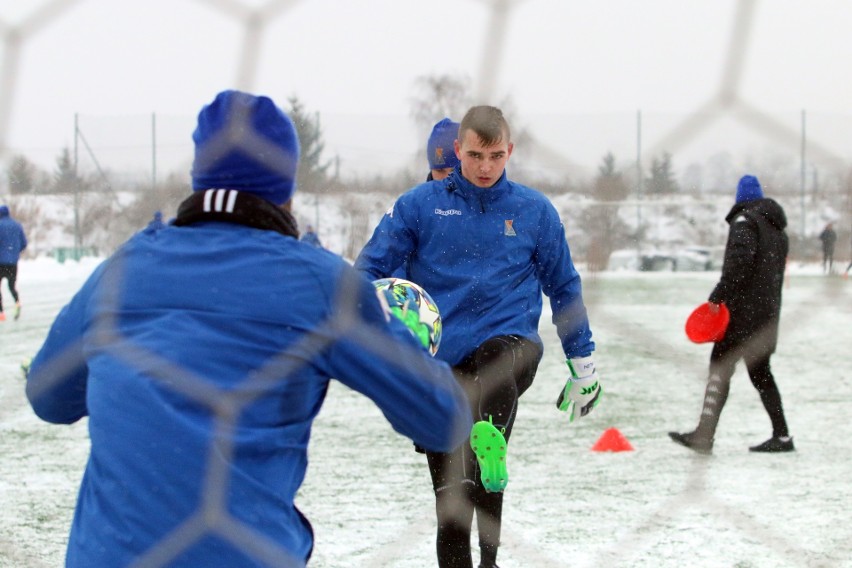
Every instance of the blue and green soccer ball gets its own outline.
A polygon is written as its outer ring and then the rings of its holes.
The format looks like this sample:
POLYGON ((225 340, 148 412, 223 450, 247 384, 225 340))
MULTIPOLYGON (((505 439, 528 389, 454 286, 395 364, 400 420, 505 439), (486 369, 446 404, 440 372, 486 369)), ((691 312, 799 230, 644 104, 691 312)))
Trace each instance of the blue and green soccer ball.
POLYGON ((442 320, 437 304, 423 288, 411 281, 400 278, 385 278, 374 281, 379 298, 388 311, 398 317, 429 352, 433 357, 436 353, 440 344, 442 329, 442 320))

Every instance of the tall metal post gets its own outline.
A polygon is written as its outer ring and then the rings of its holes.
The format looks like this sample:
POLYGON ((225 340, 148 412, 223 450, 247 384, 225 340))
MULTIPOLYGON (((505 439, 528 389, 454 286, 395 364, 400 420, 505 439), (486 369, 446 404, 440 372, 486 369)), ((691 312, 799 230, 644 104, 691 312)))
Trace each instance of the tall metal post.
POLYGON ((642 219, 641 206, 642 191, 643 185, 641 161, 641 148, 642 144, 641 135, 642 127, 641 110, 637 110, 637 121, 636 128, 637 132, 636 149, 636 174, 637 180, 636 184, 637 214, 637 249, 640 249, 638 236, 641 228, 642 219))
POLYGON ((156 113, 152 113, 152 185, 152 191, 156 192, 157 184, 157 152, 156 129, 156 113))
POLYGON ((82 247, 82 241, 80 231, 80 215, 79 211, 80 205, 80 180, 78 170, 79 156, 78 156, 79 126, 78 113, 75 113, 74 118, 74 187, 73 189, 74 193, 73 197, 74 209, 74 245, 75 249, 74 253, 75 257, 80 254, 80 250, 82 247))
POLYGON ((806 181, 806 113, 804 108, 801 113, 801 156, 800 197, 801 219, 801 236, 803 245, 806 238, 806 216, 805 203, 806 181))
POLYGON ((320 226, 320 193, 316 192, 314 195, 315 199, 315 225, 314 229, 317 234, 319 234, 320 226))

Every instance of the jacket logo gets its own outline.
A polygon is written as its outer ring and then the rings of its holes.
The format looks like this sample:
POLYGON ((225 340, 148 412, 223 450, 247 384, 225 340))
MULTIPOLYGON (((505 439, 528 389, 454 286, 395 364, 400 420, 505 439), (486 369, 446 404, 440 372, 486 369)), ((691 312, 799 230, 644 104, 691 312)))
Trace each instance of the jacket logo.
POLYGON ((504 235, 507 236, 517 236, 517 234, 514 229, 513 226, 513 220, 505 220, 504 223, 504 235))
POLYGON ((218 189, 209 189, 204 192, 203 209, 204 212, 220 212, 233 213, 238 191, 234 190, 218 189))
POLYGON ((437 215, 447 216, 458 215, 462 215, 462 211, 455 209, 444 210, 436 208, 433 212, 437 215))

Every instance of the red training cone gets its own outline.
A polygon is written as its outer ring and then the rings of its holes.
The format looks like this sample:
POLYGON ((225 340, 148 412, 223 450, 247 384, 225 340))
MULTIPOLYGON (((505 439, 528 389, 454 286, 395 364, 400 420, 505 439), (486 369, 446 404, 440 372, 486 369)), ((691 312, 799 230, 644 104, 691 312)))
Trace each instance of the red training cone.
POLYGON ((718 309, 715 313, 711 311, 709 303, 705 302, 699 306, 691 313, 686 322, 685 331, 688 338, 692 341, 696 343, 718 342, 724 338, 730 319, 730 314, 728 309, 724 303, 720 304, 718 309))
POLYGON ((630 443, 618 429, 613 427, 606 430, 598 440, 591 448, 592 451, 601 452, 612 452, 633 451, 634 449, 630 443))

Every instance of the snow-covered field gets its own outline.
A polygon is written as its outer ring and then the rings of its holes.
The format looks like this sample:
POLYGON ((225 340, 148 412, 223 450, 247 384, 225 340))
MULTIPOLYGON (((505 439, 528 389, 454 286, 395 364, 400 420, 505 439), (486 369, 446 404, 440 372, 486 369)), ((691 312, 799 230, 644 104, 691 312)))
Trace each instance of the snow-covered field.
MULTIPOLYGON (((506 493, 503 545, 498 561, 502 567, 833 567, 852 566, 852 423, 847 416, 852 403, 852 280, 823 276, 815 266, 791 266, 785 291, 780 346, 773 363, 798 451, 787 455, 755 455, 746 448, 770 436, 769 421, 741 365, 720 425, 714 456, 702 457, 671 443, 666 431, 692 429, 699 413, 710 346, 689 344, 682 331, 685 317, 711 290, 718 273, 608 273, 585 277, 585 295, 598 348, 596 357, 606 392, 603 402, 590 417, 570 426, 552 404, 565 379, 565 367, 547 314, 541 328, 548 347, 535 383, 522 400, 509 452, 510 483, 506 493), (609 427, 619 428, 636 451, 600 454, 589 449, 609 427)), ((434 503, 424 458, 391 429, 371 402, 335 384, 314 427, 308 476, 297 503, 315 526, 316 547, 311 566, 321 568, 434 567, 434 503)), ((19 286, 24 306, 21 320, 0 325, 0 568, 37 568, 62 566, 65 541, 88 448, 85 422, 68 427, 47 425, 35 418, 25 400, 19 363, 38 349, 52 319, 95 265, 92 259, 60 265, 48 258, 21 262, 19 286)), ((4 300, 11 303, 4 283, 4 300)))

